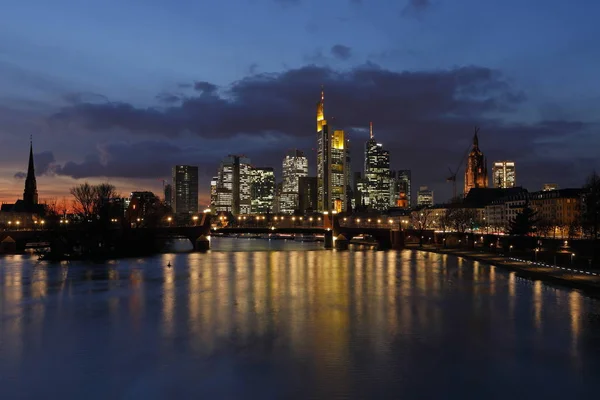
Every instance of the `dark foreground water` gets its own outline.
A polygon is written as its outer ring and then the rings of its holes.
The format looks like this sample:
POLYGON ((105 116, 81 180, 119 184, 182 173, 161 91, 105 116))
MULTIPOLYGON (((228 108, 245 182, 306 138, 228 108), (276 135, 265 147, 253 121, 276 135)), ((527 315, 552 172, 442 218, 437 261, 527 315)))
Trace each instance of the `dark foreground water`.
POLYGON ((152 258, 119 260, 103 265, 76 263, 50 266, 27 256, 0 257, 0 399, 32 398, 87 399, 203 399, 380 398, 567 399, 600 397, 600 302, 573 291, 526 280, 496 268, 447 256, 415 252, 323 251, 316 245, 241 239, 213 239, 213 251, 206 254, 169 254, 152 258))

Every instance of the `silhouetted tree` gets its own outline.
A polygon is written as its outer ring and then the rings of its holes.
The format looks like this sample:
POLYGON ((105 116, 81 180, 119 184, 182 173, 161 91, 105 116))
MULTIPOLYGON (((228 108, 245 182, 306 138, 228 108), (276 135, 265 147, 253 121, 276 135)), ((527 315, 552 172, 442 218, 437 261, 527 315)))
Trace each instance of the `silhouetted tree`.
POLYGON ((598 234, 600 227, 600 178, 595 171, 588 177, 586 184, 583 186, 582 207, 581 223, 584 231, 587 236, 595 240, 598 238, 598 234))
POLYGON ((530 207, 528 202, 526 202, 523 208, 515 217, 509 224, 509 231, 511 235, 527 236, 531 234, 536 232, 537 216, 536 218, 537 213, 530 207))

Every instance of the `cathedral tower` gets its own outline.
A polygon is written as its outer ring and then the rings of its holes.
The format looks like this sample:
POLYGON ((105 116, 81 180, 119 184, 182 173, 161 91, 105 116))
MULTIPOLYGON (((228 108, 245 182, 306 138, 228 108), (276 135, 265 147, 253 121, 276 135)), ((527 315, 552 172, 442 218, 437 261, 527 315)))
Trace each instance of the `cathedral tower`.
POLYGON ((35 175, 33 154, 32 145, 32 141, 30 141, 30 148, 28 168, 25 184, 24 192, 23 196, 23 200, 27 208, 37 204, 38 204, 38 196, 36 180, 35 175))
POLYGON ((469 191, 473 188, 488 188, 488 182, 487 161, 483 154, 479 148, 478 139, 478 135, 479 128, 475 128, 475 133, 473 139, 473 146, 468 158, 465 174, 464 196, 466 197, 469 191))

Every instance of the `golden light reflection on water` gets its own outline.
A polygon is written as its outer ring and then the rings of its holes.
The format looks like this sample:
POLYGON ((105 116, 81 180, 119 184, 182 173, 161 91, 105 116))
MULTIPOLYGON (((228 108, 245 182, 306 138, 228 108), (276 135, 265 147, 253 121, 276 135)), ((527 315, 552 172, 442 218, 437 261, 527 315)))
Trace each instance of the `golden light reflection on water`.
MULTIPOLYGON (((105 296, 92 290, 93 280, 105 280, 109 293, 102 300, 111 321, 128 320, 136 333, 142 332, 147 314, 160 317, 161 338, 172 347, 177 343, 188 339, 191 351, 202 353, 237 345, 243 349, 269 336, 278 352, 288 352, 307 362, 308 354, 319 379, 327 379, 340 386, 348 382, 355 346, 363 346, 371 356, 389 357, 391 343, 418 335, 422 339, 442 340, 445 334, 455 328, 455 318, 465 320, 465 335, 481 335, 480 329, 492 329, 495 322, 512 323, 510 327, 500 326, 504 340, 518 341, 521 333, 529 328, 528 337, 540 342, 557 326, 570 333, 573 354, 581 354, 581 333, 586 330, 584 315, 587 311, 583 296, 576 291, 550 290, 540 282, 525 281, 500 269, 447 256, 423 255, 415 252, 261 251, 257 252, 211 252, 204 254, 166 255, 155 261, 161 265, 128 264, 110 265, 105 272, 97 268, 80 272, 78 296, 105 296)), ((23 352, 25 336, 39 345, 46 324, 57 320, 57 314, 70 314, 48 306, 54 297, 60 307, 76 307, 75 302, 60 293, 69 290, 68 267, 59 266, 55 272, 43 264, 25 269, 0 265, 1 333, 12 345, 1 354, 16 357, 23 352), (12 314, 20 312, 28 316, 13 318, 12 314)))
POLYGON ((534 297, 533 301, 534 307, 534 322, 537 329, 540 330, 542 326, 542 314, 541 316, 543 304, 542 287, 542 282, 538 280, 534 282, 534 297))

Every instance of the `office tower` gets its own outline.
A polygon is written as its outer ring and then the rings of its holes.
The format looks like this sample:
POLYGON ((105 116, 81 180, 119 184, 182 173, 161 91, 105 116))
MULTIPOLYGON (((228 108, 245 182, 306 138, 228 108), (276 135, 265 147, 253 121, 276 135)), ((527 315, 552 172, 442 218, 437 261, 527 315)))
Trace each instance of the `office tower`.
POLYGON ((305 176, 299 178, 299 210, 303 212, 313 212, 317 210, 317 178, 305 176))
POLYGON ((496 188, 510 188, 515 186, 516 177, 515 170, 515 163, 512 161, 498 161, 493 163, 493 186, 496 188))
POLYGON ((275 194, 275 177, 273 168, 268 167, 260 168, 251 168, 251 214, 267 214, 273 212, 273 205, 275 194))
POLYGON ((390 206, 393 207, 406 208, 410 208, 410 170, 401 170, 397 171, 391 171, 390 188, 390 206))
POLYGON ((398 188, 399 198, 402 193, 406 198, 406 205, 409 209, 412 204, 412 197, 411 192, 412 194, 411 179, 411 170, 398 170, 396 173, 396 181, 398 188))
POLYGON ((350 139, 346 138, 345 146, 346 154, 345 166, 346 174, 346 211, 350 211, 355 207, 354 202, 354 193, 352 181, 351 160, 351 146, 350 139))
POLYGON ((230 212, 235 215, 244 214, 249 214, 251 211, 251 170, 250 159, 244 156, 234 155, 230 155, 222 160, 219 170, 217 185, 216 204, 216 208, 218 212, 230 212))
POLYGON ((371 122, 370 127, 370 137, 365 146, 365 156, 364 175, 367 183, 366 194, 364 204, 376 210, 386 210, 390 205, 390 167, 389 152, 383 149, 382 144, 376 142, 373 132, 373 125, 371 122))
POLYGON ((352 179, 353 187, 353 191, 352 208, 355 210, 359 209, 362 205, 362 192, 363 188, 361 184, 362 178, 362 173, 359 171, 355 171, 353 174, 353 181, 352 179))
POLYGON ((173 194, 172 185, 170 184, 166 184, 163 189, 164 195, 164 204, 168 207, 172 207, 172 203, 173 199, 172 200, 173 194))
POLYGON ((280 199, 280 212, 283 213, 292 214, 299 206, 299 178, 308 176, 308 160, 300 150, 289 151, 283 161, 283 172, 282 193, 280 199))
POLYGON ((212 211, 216 211, 217 202, 218 198, 218 176, 213 176, 210 182, 210 208, 212 211))
POLYGON ((543 191, 547 191, 558 190, 559 188, 558 184, 552 183, 547 183, 543 185, 543 191))
POLYGON ((346 210, 346 160, 345 139, 343 130, 335 130, 331 135, 324 114, 324 94, 322 90, 321 95, 321 99, 317 106, 317 171, 318 211, 335 211, 340 212, 346 210))
POLYGON ((429 190, 427 186, 421 186, 417 194, 417 205, 420 206, 432 206, 434 203, 433 190, 429 190))
POLYGON ((488 188, 488 182, 487 161, 480 149, 478 143, 478 129, 476 129, 473 139, 473 147, 468 157, 465 175, 464 196, 466 197, 471 188, 488 188))
POLYGON ((172 168, 172 181, 174 185, 173 207, 173 211, 178 214, 189 214, 198 212, 198 167, 186 165, 178 165, 172 168))

